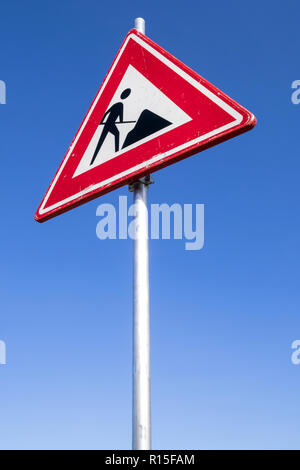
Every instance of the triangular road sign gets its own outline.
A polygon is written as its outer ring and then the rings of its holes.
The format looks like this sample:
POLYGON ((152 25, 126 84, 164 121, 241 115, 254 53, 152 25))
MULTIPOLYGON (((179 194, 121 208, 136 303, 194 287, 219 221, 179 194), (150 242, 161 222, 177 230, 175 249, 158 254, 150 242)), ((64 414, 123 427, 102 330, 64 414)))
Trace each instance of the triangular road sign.
POLYGON ((108 73, 86 115, 35 215, 36 220, 41 222, 170 164, 251 129, 256 123, 254 115, 223 93, 137 30, 133 29, 127 35, 108 73))

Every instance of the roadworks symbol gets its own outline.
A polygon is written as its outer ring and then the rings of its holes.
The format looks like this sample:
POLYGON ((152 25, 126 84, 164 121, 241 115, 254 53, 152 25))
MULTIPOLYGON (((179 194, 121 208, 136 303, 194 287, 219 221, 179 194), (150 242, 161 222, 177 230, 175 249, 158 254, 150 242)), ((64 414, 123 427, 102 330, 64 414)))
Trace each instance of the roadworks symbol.
POLYGON ((188 115, 138 71, 133 66, 129 65, 105 113, 99 117, 99 122, 96 130, 73 176, 74 177, 85 172, 114 158, 177 127, 182 125, 191 120, 188 115))

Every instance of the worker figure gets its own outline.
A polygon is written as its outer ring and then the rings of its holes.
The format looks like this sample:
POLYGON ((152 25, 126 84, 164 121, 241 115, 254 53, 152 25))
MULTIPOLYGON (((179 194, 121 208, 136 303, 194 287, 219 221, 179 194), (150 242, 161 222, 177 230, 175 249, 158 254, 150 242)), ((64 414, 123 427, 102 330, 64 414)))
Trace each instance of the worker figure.
MULTIPOLYGON (((103 129, 90 164, 91 165, 93 164, 101 147, 103 144, 108 134, 109 133, 113 134, 115 138, 115 152, 119 152, 119 131, 116 125, 117 118, 119 121, 117 122, 123 123, 123 102, 118 102, 113 105, 107 110, 102 118, 100 125, 104 125, 103 129), (106 122, 104 123, 106 116, 108 116, 106 122)), ((127 98, 131 92, 131 88, 126 88, 119 97, 123 100, 127 98)))

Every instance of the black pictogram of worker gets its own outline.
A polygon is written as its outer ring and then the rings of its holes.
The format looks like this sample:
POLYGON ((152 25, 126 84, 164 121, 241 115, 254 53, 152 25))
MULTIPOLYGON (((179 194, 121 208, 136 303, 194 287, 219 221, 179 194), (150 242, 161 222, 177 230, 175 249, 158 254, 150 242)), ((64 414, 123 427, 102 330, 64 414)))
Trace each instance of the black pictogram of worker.
MULTIPOLYGON (((123 123, 123 102, 117 102, 108 109, 103 116, 100 125, 104 125, 102 132, 97 145, 92 159, 90 163, 91 166, 94 162, 100 149, 109 133, 113 134, 115 138, 115 152, 119 152, 119 137, 120 133, 116 125, 118 119, 119 119, 118 123, 123 123), (106 123, 104 121, 107 116, 106 123)), ((131 93, 131 89, 127 88, 121 93, 120 98, 123 100, 127 98, 131 93)))

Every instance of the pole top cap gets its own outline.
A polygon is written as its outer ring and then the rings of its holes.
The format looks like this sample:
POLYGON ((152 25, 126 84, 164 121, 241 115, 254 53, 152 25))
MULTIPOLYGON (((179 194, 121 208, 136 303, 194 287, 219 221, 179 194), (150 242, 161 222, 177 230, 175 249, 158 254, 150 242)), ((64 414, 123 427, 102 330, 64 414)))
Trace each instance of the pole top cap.
POLYGON ((139 17, 137 18, 135 18, 134 25, 137 30, 142 33, 145 34, 145 20, 143 18, 139 17))

